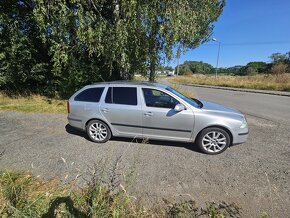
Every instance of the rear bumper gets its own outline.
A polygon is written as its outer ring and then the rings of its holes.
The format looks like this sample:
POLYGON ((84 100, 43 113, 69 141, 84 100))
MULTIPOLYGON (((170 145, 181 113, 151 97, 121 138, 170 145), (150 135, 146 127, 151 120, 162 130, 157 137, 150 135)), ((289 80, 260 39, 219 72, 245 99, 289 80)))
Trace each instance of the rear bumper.
POLYGON ((79 129, 83 129, 83 125, 82 120, 73 118, 69 116, 67 117, 68 123, 71 125, 69 126, 75 127, 79 129))

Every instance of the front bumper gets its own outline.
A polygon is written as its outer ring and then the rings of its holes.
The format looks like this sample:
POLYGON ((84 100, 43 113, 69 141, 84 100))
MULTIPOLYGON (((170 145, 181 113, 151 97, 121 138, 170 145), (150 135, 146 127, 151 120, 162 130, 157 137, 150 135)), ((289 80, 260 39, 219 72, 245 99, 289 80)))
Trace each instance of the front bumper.
POLYGON ((248 128, 244 128, 246 129, 239 129, 239 131, 235 132, 237 133, 233 135, 233 143, 232 143, 233 145, 237 144, 241 144, 246 142, 249 134, 249 132, 248 128))

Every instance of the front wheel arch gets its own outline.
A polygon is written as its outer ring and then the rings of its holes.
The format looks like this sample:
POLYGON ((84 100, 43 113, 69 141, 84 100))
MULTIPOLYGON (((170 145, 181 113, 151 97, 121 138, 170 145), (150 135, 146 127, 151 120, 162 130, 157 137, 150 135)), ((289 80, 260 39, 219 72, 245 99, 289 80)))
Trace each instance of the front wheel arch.
POLYGON ((198 138, 202 131, 208 128, 218 128, 222 129, 228 133, 230 137, 230 146, 232 145, 233 141, 233 135, 231 131, 227 128, 223 126, 217 125, 210 125, 212 126, 208 126, 200 130, 198 134, 196 135, 195 140, 195 142, 197 138, 198 138))

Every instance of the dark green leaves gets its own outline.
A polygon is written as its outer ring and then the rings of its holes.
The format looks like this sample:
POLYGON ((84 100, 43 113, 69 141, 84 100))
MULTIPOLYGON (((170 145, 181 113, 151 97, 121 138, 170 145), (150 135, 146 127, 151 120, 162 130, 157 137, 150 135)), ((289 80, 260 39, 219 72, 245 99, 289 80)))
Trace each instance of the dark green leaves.
POLYGON ((147 70, 151 70, 150 79, 154 81, 155 67, 164 58, 170 60, 176 55, 172 52, 174 46, 181 50, 196 47, 208 39, 213 28, 212 24, 222 12, 224 1, 216 0, 123 0, 49 0, 34 0, 28 1, 9 0, 0 2, 0 32, 1 36, 0 47, 0 81, 1 89, 28 90, 44 94, 68 96, 83 85, 104 80, 129 79, 136 73, 146 74, 147 70))

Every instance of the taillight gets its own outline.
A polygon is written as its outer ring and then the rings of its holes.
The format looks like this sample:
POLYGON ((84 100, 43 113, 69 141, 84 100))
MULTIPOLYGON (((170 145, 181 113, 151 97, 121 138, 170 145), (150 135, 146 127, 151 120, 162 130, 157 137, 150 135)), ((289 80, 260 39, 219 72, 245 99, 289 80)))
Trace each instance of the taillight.
POLYGON ((67 103, 67 112, 70 113, 70 105, 68 100, 67 103))

